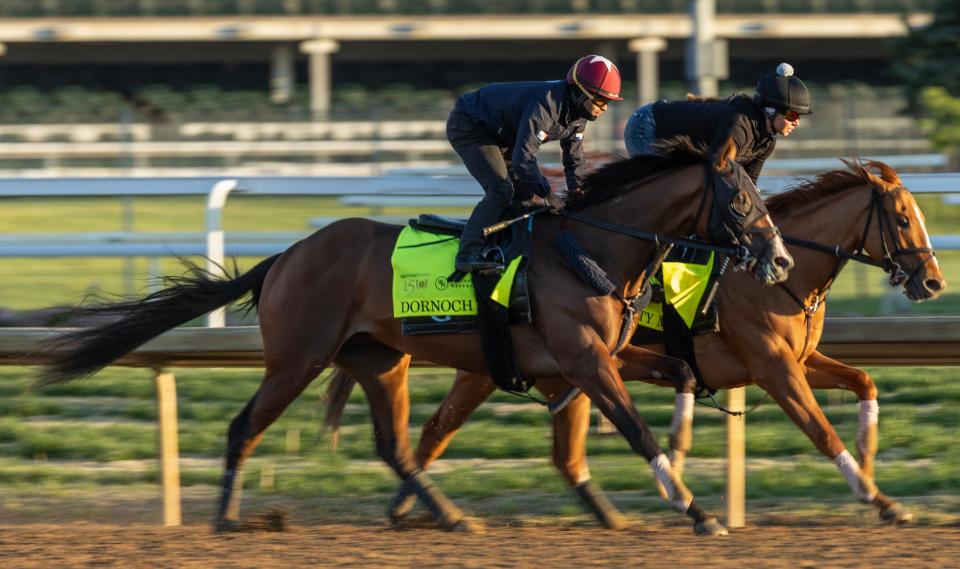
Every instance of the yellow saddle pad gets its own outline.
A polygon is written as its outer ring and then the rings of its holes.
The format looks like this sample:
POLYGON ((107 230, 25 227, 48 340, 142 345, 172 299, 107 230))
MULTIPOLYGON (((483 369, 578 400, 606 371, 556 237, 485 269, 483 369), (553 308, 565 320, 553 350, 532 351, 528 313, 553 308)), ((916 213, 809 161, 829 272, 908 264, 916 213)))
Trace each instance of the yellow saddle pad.
MULTIPOLYGON (((459 238, 423 231, 407 226, 402 231, 396 243, 391 260, 393 271, 393 313, 396 318, 434 316, 477 315, 476 299, 470 274, 457 283, 450 283, 447 279, 454 271, 454 259, 459 247, 459 238)), ((511 290, 521 257, 517 257, 507 267, 490 297, 506 308, 509 304, 511 290)))
MULTIPOLYGON (((698 309, 704 294, 708 287, 714 261, 714 256, 711 252, 709 259, 706 264, 674 262, 662 262, 662 283, 665 301, 674 307, 688 327, 692 327, 698 309)), ((642 312, 638 321, 639 325, 663 332, 663 315, 661 302, 650 302, 642 312)))

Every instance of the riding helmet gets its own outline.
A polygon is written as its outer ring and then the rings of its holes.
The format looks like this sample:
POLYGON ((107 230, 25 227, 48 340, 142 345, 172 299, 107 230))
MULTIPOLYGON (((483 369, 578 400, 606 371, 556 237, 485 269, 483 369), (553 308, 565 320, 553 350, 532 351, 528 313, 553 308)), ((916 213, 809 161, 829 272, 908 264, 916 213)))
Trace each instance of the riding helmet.
POLYGON ((758 106, 775 108, 778 112, 793 111, 801 115, 811 114, 810 94, 807 88, 801 80, 795 76, 793 67, 787 63, 781 63, 777 68, 776 73, 765 74, 757 83, 754 100, 758 106))
POLYGON ((585 117, 591 117, 590 108, 593 100, 599 98, 607 100, 620 101, 621 79, 620 73, 616 65, 605 57, 598 55, 588 55, 577 60, 567 73, 566 80, 569 85, 576 86, 571 92, 573 100, 585 117))

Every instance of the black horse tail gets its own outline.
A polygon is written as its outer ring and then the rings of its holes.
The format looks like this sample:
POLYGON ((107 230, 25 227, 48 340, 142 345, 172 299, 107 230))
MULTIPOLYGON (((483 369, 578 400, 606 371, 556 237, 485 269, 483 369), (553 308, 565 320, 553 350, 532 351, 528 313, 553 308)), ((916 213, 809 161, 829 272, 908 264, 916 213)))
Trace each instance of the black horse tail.
POLYGON ((37 384, 43 386, 89 376, 158 335, 215 309, 233 302, 250 292, 253 296, 247 303, 248 309, 256 309, 263 281, 280 254, 262 261, 245 274, 240 275, 235 266, 232 277, 221 277, 191 263, 183 276, 163 277, 167 287, 140 299, 113 303, 103 303, 79 307, 71 314, 71 318, 104 318, 113 320, 103 325, 80 329, 54 338, 40 348, 48 363, 42 368, 37 384))
POLYGON ((338 432, 345 406, 357 381, 345 371, 336 367, 334 372, 330 377, 324 398, 325 404, 324 427, 331 432, 333 448, 337 448, 338 432))

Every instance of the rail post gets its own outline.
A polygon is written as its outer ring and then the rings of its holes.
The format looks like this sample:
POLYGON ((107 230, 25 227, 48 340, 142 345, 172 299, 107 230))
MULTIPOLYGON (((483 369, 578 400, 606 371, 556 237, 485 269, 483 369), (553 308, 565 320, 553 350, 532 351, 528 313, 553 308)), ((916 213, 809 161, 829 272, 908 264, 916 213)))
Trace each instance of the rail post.
POLYGON ((180 526, 182 522, 181 511, 177 402, 175 379, 174 375, 161 369, 155 369, 155 375, 158 403, 158 421, 160 456, 160 465, 164 526, 180 526))

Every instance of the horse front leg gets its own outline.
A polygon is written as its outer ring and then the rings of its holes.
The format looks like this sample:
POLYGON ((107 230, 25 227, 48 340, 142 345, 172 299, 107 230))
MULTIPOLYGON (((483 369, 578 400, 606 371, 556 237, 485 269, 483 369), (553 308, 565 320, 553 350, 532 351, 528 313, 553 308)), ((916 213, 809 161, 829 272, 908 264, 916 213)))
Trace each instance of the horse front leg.
MULTIPOLYGON (((590 424, 590 400, 585 394, 581 393, 552 416, 553 436, 552 459, 556 468, 574 490, 577 496, 605 528, 617 530, 626 528, 628 524, 621 513, 610 501, 600 488, 592 479, 586 459, 586 441, 590 424)), ((567 394, 570 386, 564 379, 557 377, 537 380, 536 387, 548 400, 554 400, 567 394)))
POLYGON ((644 423, 624 386, 616 365, 607 348, 600 339, 585 333, 579 338, 569 336, 556 339, 552 348, 560 364, 565 379, 585 392, 590 399, 615 426, 627 440, 633 450, 645 458, 653 471, 654 477, 664 489, 666 501, 675 509, 690 516, 694 521, 694 532, 703 535, 725 535, 728 531, 712 516, 708 516, 696 505, 693 495, 673 471, 668 457, 661 451, 648 426, 644 423))
POLYGON ((771 395, 800 429, 804 432, 822 454, 831 459, 842 473, 856 498, 864 503, 872 504, 879 495, 873 480, 864 473, 857 462, 847 450, 823 412, 815 398, 801 367, 792 357, 792 353, 784 347, 782 356, 770 358, 762 364, 752 366, 751 370, 759 385, 771 395))
POLYGON ((682 479, 686 458, 692 447, 692 430, 697 380, 688 364, 680 359, 664 355, 628 344, 617 356, 617 360, 621 362, 620 373, 623 381, 642 381, 663 386, 672 386, 676 389, 675 407, 671 422, 668 438, 671 465, 676 476, 682 479))
MULTIPOLYGON (((878 447, 878 427, 879 407, 877 401, 878 392, 874 382, 866 371, 844 364, 815 351, 805 361, 807 381, 812 389, 844 389, 852 391, 857 395, 860 404, 856 442, 860 468, 864 476, 874 480, 875 458, 878 447)), ((878 491, 873 503, 878 508, 881 519, 898 524, 908 523, 913 520, 913 514, 897 502, 878 491)))

